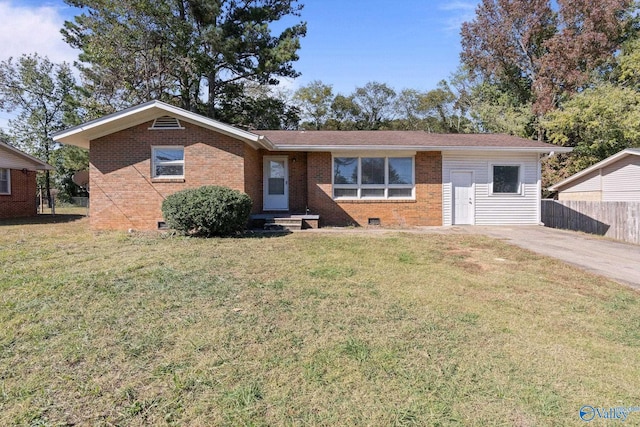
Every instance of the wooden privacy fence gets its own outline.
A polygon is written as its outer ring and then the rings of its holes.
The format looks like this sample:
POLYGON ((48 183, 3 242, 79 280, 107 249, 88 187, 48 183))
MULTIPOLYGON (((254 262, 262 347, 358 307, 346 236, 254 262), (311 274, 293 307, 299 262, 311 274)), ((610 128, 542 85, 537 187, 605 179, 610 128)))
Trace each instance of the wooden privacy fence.
POLYGON ((640 244, 640 202, 605 202, 571 201, 542 200, 541 213, 542 222, 548 227, 578 231, 605 236, 615 239, 637 244, 640 244))

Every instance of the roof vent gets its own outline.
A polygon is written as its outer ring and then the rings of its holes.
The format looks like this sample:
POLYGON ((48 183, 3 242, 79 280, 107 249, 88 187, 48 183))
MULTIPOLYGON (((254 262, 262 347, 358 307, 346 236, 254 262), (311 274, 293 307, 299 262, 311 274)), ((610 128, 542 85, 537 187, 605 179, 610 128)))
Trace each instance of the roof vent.
POLYGON ((168 116, 163 116, 155 119, 153 124, 150 129, 153 130, 180 129, 184 129, 177 118, 168 116))

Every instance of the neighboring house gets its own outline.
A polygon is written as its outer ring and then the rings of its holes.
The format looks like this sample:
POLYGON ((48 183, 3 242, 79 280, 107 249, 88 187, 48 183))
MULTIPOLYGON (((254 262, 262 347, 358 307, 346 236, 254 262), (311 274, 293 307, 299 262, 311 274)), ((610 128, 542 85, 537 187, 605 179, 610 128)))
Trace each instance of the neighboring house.
POLYGON ((566 152, 570 149, 504 135, 437 135, 424 132, 400 131, 245 131, 158 101, 152 101, 55 134, 53 140, 90 149, 90 218, 93 228, 154 229, 162 225, 161 203, 167 195, 182 189, 207 185, 221 185, 244 191, 253 199, 253 214, 285 216, 298 213, 319 215, 320 225, 437 226, 455 224, 538 224, 540 220, 540 157, 553 151, 566 152))
POLYGON ((37 215, 36 194, 37 196, 36 171, 42 170, 53 169, 51 166, 7 144, 0 142, 0 219, 24 217, 33 216, 37 215))
POLYGON ((558 192, 558 200, 601 201, 640 202, 640 148, 626 149, 584 170, 573 175, 549 188, 550 191, 558 192))

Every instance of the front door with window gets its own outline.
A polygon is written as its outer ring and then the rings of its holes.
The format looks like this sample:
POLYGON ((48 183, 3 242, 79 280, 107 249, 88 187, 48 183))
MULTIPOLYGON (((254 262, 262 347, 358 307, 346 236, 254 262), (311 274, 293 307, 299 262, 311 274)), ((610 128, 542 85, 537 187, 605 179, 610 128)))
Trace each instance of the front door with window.
POLYGON ((453 171, 451 174, 451 178, 453 190, 453 224, 474 224, 474 204, 473 181, 473 172, 467 171, 453 171))
POLYGON ((288 163, 286 157, 265 157, 263 167, 264 174, 263 203, 263 209, 266 211, 287 211, 289 208, 289 203, 288 196, 289 192, 288 185, 288 163))

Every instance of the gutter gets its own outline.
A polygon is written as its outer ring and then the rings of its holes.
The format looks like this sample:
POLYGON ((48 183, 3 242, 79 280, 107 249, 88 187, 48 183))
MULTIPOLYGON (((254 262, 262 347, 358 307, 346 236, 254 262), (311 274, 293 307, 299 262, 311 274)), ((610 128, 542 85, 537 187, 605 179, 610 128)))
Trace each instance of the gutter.
POLYGON ((274 150, 281 151, 297 151, 320 152, 355 151, 486 151, 493 151, 539 153, 561 152, 566 153, 572 150, 566 147, 520 147, 472 146, 436 146, 430 147, 420 146, 374 145, 325 145, 320 146, 298 145, 291 145, 273 144, 274 150))

